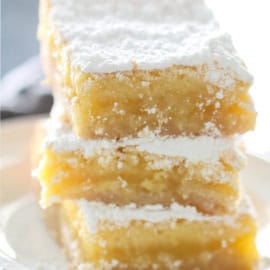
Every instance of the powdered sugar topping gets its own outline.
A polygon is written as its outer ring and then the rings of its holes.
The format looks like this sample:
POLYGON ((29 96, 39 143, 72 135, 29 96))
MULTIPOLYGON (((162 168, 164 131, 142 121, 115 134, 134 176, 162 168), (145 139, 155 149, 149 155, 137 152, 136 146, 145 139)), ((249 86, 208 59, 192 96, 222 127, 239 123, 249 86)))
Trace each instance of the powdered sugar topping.
POLYGON ((250 81, 251 77, 238 57, 233 46, 230 36, 221 31, 211 12, 205 5, 202 0, 127 0, 75 0, 52 0, 51 15, 57 29, 68 42, 66 46, 71 50, 72 64, 81 68, 83 72, 106 73, 120 71, 128 71, 136 68, 145 70, 162 69, 176 65, 196 66, 205 74, 205 78, 214 84, 225 88, 233 85, 235 79, 250 81))
POLYGON ((197 211, 195 207, 190 206, 186 206, 176 203, 171 204, 168 208, 161 205, 146 205, 141 207, 137 207, 136 204, 131 204, 120 207, 113 204, 107 204, 100 202, 90 202, 83 199, 76 201, 78 206, 90 232, 94 233, 99 229, 100 222, 107 222, 112 224, 115 226, 128 226, 131 221, 143 221, 151 223, 170 222, 178 220, 197 221, 224 222, 227 224, 233 225, 235 221, 235 217, 241 213, 249 215, 253 215, 253 210, 250 205, 249 200, 245 198, 241 202, 237 213, 233 215, 206 215, 197 211))
POLYGON ((126 147, 131 146, 135 147, 138 151, 145 152, 172 157, 181 157, 187 159, 192 162, 200 162, 198 161, 213 162, 218 161, 224 152, 231 152, 236 153, 238 150, 234 147, 235 141, 233 138, 216 138, 208 136, 198 136, 193 138, 184 136, 174 137, 156 137, 154 136, 138 138, 126 138, 118 141, 114 140, 109 140, 97 139, 99 140, 90 139, 86 140, 78 137, 73 133, 71 127, 60 122, 56 122, 50 121, 48 124, 50 128, 48 136, 44 145, 52 147, 54 151, 59 152, 81 151, 84 156, 89 157, 97 154, 100 150, 107 149, 116 149, 120 147, 126 147))

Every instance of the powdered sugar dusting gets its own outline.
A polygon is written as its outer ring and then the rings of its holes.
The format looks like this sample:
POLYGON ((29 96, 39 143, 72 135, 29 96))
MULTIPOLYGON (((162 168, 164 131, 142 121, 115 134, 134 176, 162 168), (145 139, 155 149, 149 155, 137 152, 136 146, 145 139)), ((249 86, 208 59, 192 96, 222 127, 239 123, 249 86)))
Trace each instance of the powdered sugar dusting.
POLYGON ((134 67, 144 70, 162 69, 176 65, 196 66, 205 75, 205 79, 216 85, 226 88, 232 86, 236 79, 251 82, 251 77, 238 57, 233 46, 230 36, 221 31, 211 12, 205 5, 202 0, 128 0, 99 0, 50 0, 52 4, 51 15, 54 23, 62 36, 68 41, 66 47, 71 50, 72 64, 81 68, 83 72, 104 73, 132 70, 134 67))
POLYGON ((161 205, 146 205, 141 207, 137 207, 136 204, 131 204, 120 207, 113 204, 107 204, 100 202, 90 202, 83 199, 76 201, 80 209, 82 215, 86 222, 89 232, 95 233, 99 228, 100 222, 107 222, 111 223, 115 226, 128 226, 131 221, 145 221, 149 226, 153 223, 170 222, 178 220, 197 221, 223 222, 227 224, 233 225, 237 216, 241 213, 249 215, 253 215, 249 200, 244 198, 241 202, 237 213, 230 215, 206 215, 197 211, 195 207, 181 205, 177 203, 173 203, 170 207, 165 207, 161 205))
POLYGON ((154 136, 138 138, 126 138, 120 141, 112 140, 104 140, 100 139, 96 140, 89 139, 87 140, 77 137, 72 131, 71 127, 60 122, 56 122, 50 121, 48 124, 50 128, 49 130, 49 134, 44 145, 52 147, 55 152, 63 152, 80 151, 87 157, 95 155, 101 150, 106 149, 116 149, 120 147, 124 147, 131 146, 135 147, 138 151, 145 152, 172 157, 181 157, 187 159, 192 162, 197 162, 201 161, 208 162, 214 162, 219 160, 225 152, 230 152, 237 154, 238 150, 234 147, 235 141, 233 138, 216 138, 208 136, 198 136, 193 138, 189 137, 156 137, 154 136))
POLYGON ((193 138, 185 137, 170 138, 155 140, 150 140, 142 139, 142 142, 138 143, 137 150, 149 152, 154 154, 170 156, 181 156, 190 160, 191 161, 217 161, 221 156, 225 149, 233 148, 233 140, 222 138, 217 139, 212 137, 205 136, 201 136, 193 138))

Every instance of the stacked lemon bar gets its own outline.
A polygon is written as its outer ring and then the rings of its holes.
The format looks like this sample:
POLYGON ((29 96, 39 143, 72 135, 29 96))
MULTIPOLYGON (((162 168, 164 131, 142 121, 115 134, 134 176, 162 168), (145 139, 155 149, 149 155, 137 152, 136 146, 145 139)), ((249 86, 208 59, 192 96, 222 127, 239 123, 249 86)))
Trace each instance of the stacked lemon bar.
POLYGON ((80 269, 155 269, 248 270, 255 269, 258 257, 255 245, 256 223, 250 202, 240 187, 239 174, 245 160, 242 145, 238 135, 254 129, 256 114, 248 92, 252 79, 236 53, 229 36, 221 31, 211 12, 201 0, 135 0, 42 0, 40 4, 40 16, 39 37, 41 41, 41 54, 47 81, 54 91, 55 103, 42 147, 42 155, 37 171, 42 188, 41 205, 46 208, 57 202, 61 208, 61 235, 73 267, 80 269))

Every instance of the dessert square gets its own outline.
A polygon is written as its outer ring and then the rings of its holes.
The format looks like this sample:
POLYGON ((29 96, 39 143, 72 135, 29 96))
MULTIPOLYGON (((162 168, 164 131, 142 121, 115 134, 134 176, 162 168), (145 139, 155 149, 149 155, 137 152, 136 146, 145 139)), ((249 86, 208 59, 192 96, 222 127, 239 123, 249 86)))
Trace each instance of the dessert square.
POLYGON ((106 0, 102 1, 86 0, 40 0, 40 21, 38 34, 41 45, 41 57, 48 84, 52 87, 55 103, 50 122, 37 130, 33 146, 33 164, 38 164, 35 173, 41 184, 41 207, 46 208, 54 204, 60 212, 56 219, 61 218, 60 233, 63 244, 71 262, 72 269, 89 270, 139 269, 146 270, 254 270, 259 257, 255 246, 256 224, 252 207, 247 197, 240 191, 239 173, 244 163, 243 148, 236 136, 254 128, 256 115, 249 92, 252 78, 243 62, 238 56, 229 35, 223 32, 203 0, 106 0))
POLYGON ((211 134, 227 136, 245 132, 254 129, 256 115, 248 90, 252 82, 252 78, 235 50, 229 35, 221 31, 211 11, 199 0, 192 1, 186 0, 168 1, 164 0, 132 1, 119 0, 102 2, 91 0, 41 0, 39 38, 41 42, 41 50, 42 60, 48 83, 54 90, 55 97, 60 100, 64 107, 64 118, 71 123, 75 132, 83 138, 104 138, 113 139, 125 137, 137 137, 146 129, 159 136, 207 135, 211 134))
POLYGON ((70 125, 65 125, 60 122, 49 121, 48 126, 48 133, 42 147, 42 158, 36 171, 42 187, 41 202, 44 208, 59 200, 81 198, 108 203, 115 203, 119 205, 134 203, 139 205, 150 204, 157 204, 169 205, 174 202, 178 202, 182 204, 195 206, 201 211, 209 213, 223 213, 232 211, 237 204, 239 197, 239 189, 238 185, 239 171, 243 166, 245 159, 241 150, 236 144, 233 138, 216 138, 201 136, 192 138, 186 137, 169 138, 165 137, 152 137, 134 138, 119 140, 85 140, 78 137, 73 133, 70 125))
POLYGON ((62 238, 66 249, 75 268, 85 270, 129 269, 192 270, 196 269, 205 270, 249 270, 256 269, 256 263, 258 256, 255 244, 256 224, 250 207, 244 199, 237 212, 231 215, 218 215, 210 216, 199 213, 192 207, 185 207, 176 203, 167 208, 160 205, 150 205, 139 208, 134 205, 129 205, 121 207, 94 202, 88 202, 84 200, 77 201, 67 201, 63 203, 62 208, 63 213, 62 238))

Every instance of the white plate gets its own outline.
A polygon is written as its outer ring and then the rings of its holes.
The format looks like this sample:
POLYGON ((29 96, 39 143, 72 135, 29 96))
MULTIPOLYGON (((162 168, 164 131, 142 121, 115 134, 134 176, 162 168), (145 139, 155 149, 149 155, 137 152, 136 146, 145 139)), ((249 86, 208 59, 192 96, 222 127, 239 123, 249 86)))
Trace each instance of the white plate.
MULTIPOLYGON (((67 270, 67 263, 62 251, 48 230, 42 218, 42 210, 40 210, 37 200, 31 191, 31 183, 33 184, 30 174, 31 169, 30 162, 30 158, 31 140, 35 125, 41 118, 23 118, 19 120, 8 121, 2 125, 1 140, 2 147, 1 151, 0 186, 0 270, 27 269, 52 270, 54 269, 67 270)), ((257 241, 258 249, 261 255, 265 257, 263 269, 270 269, 269 258, 270 260, 270 163, 255 156, 249 155, 248 165, 244 171, 242 177, 244 186, 249 192, 257 207, 260 226, 257 241)))

